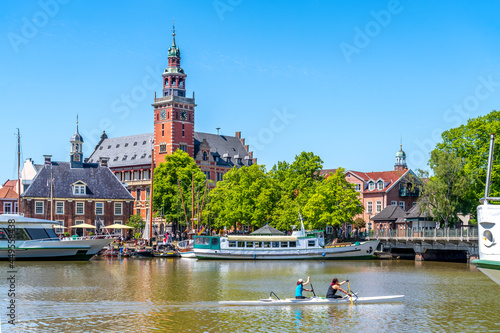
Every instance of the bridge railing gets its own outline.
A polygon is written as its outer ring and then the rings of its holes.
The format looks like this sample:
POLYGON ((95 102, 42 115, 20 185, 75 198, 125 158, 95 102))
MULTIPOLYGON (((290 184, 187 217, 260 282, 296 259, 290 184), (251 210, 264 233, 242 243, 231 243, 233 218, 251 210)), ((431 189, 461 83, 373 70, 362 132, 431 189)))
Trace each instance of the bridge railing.
POLYGON ((371 230, 369 234, 366 238, 369 239, 383 239, 406 240, 436 240, 440 239, 447 240, 469 241, 478 239, 478 231, 477 227, 470 227, 466 228, 452 228, 430 229, 422 229, 418 230, 410 229, 397 229, 393 230, 389 229, 371 230))

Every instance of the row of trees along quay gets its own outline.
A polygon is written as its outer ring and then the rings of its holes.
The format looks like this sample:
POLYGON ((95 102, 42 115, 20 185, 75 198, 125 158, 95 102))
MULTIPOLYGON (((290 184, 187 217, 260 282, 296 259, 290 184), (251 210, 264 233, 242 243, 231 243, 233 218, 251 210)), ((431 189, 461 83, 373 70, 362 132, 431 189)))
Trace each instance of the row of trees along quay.
MULTIPOLYGON (((353 224, 357 229, 365 227, 365 221, 354 218, 365 210, 352 184, 346 181, 343 168, 338 168, 334 174, 320 175, 324 163, 320 157, 311 152, 303 152, 296 156, 293 162, 279 162, 268 171, 261 165, 235 167, 225 174, 222 181, 217 182, 216 187, 208 191, 206 176, 187 153, 179 150, 165 157, 165 162, 159 164, 154 173, 153 208, 157 215, 161 215, 168 221, 183 227, 189 223, 191 228, 208 224, 212 230, 229 229, 246 225, 256 229, 268 224, 280 230, 290 230, 292 225, 296 225, 299 210, 303 215, 306 228, 323 228, 328 225, 339 228, 345 223, 353 224)), ((417 174, 421 179, 419 204, 421 212, 431 217, 443 227, 452 227, 459 221, 458 214, 471 214, 470 224, 476 224, 476 208, 480 198, 484 196, 490 133, 500 133, 500 111, 493 111, 486 115, 471 119, 465 124, 442 133, 442 141, 436 144, 428 162, 429 170, 417 170, 417 174)), ((492 173, 491 196, 500 196, 500 167, 498 150, 500 145, 496 145, 492 173)), ((137 228, 140 217, 132 216, 128 224, 137 228)))

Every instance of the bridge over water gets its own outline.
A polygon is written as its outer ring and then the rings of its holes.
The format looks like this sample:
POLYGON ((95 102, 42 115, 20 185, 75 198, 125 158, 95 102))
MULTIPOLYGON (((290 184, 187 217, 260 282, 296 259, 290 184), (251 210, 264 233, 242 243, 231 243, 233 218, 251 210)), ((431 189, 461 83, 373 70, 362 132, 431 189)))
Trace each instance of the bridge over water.
POLYGON ((425 229, 417 230, 410 229, 394 230, 376 230, 366 239, 377 239, 381 241, 383 251, 391 253, 393 257, 398 257, 406 259, 425 260, 450 261, 455 261, 466 262, 471 259, 478 257, 478 231, 477 227, 468 227, 464 228, 425 229))

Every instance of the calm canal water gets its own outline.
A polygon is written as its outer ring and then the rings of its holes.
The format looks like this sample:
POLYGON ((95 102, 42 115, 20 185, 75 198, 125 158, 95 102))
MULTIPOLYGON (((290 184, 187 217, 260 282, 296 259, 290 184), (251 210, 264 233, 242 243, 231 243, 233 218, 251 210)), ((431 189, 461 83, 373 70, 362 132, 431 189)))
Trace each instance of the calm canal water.
POLYGON ((2 332, 374 332, 378 331, 401 332, 475 332, 500 331, 500 287, 472 266, 456 263, 397 261, 257 261, 198 261, 191 259, 117 259, 82 262, 17 262, 17 312, 18 324, 14 327, 6 323, 7 289, 7 263, 2 263, 0 290, 2 332), (353 290, 364 296, 403 294, 407 296, 403 303, 324 306, 262 307, 220 307, 216 302, 220 300, 251 300, 268 297, 271 290, 281 297, 293 297, 296 279, 310 276, 316 293, 324 295, 332 278, 349 279, 353 290))

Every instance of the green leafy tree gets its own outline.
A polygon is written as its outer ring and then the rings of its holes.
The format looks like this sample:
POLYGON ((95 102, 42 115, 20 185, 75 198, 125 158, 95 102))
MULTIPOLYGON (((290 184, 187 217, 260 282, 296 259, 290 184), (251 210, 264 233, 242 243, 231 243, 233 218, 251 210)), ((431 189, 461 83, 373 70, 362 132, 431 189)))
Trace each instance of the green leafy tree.
MULTIPOLYGON (((463 172, 468 178, 470 182, 467 187, 462 188, 462 200, 459 206, 464 214, 471 213, 475 216, 475 208, 478 204, 478 200, 484 196, 484 192, 490 140, 490 133, 500 133, 500 111, 492 111, 489 114, 468 120, 466 124, 449 130, 442 133, 443 142, 437 144, 436 150, 442 152, 447 152, 463 159, 463 172)), ((500 145, 496 144, 495 149, 490 196, 500 196, 500 145)))
POLYGON ((464 193, 470 185, 470 180, 466 173, 465 167, 467 163, 467 159, 457 156, 453 151, 448 151, 434 150, 431 154, 431 158, 429 164, 433 172, 433 174, 423 186, 422 194, 419 199, 421 212, 426 212, 443 222, 445 228, 458 221, 457 214, 465 211, 469 205, 469 201, 464 198, 464 193))
POLYGON ((304 216, 308 218, 308 223, 310 227, 319 228, 326 226, 326 225, 339 226, 343 223, 352 223, 355 216, 363 212, 363 208, 353 184, 349 183, 345 178, 345 170, 340 168, 334 173, 332 173, 315 187, 314 192, 307 202, 304 208, 304 216))
POLYGON ((275 199, 272 197, 275 195, 270 186, 270 182, 263 166, 253 165, 248 167, 244 166, 240 168, 233 167, 229 172, 224 175, 224 180, 217 183, 217 187, 211 191, 209 195, 210 201, 209 208, 214 220, 214 227, 217 228, 236 226, 238 224, 256 227, 260 227, 270 220, 271 213, 275 199))
POLYGON ((272 188, 279 193, 272 216, 273 226, 279 229, 284 230, 290 229, 290 225, 296 224, 299 211, 306 205, 309 199, 314 193, 316 186, 324 179, 320 174, 323 162, 320 157, 310 152, 304 152, 296 156, 294 161, 290 164, 286 162, 279 162, 268 172, 272 182, 272 188))
POLYGON ((360 217, 359 217, 355 219, 353 223, 353 226, 357 229, 365 228, 366 224, 366 221, 360 217))
MULTIPOLYGON (((165 155, 165 162, 161 163, 155 168, 153 184, 153 206, 155 211, 162 212, 167 220, 179 221, 182 225, 186 225, 186 215, 189 223, 192 215, 193 192, 197 193, 202 191, 206 185, 206 176, 195 163, 194 159, 190 157, 187 153, 181 150, 177 150, 171 155, 165 155), (181 202, 184 201, 184 206, 181 202)), ((194 208, 196 212, 198 205, 199 195, 195 195, 194 208)))
POLYGON ((217 187, 210 192, 209 201, 210 212, 215 228, 229 227, 237 225, 248 225, 257 228, 267 223, 280 230, 290 230, 292 225, 297 224, 299 210, 307 204, 311 196, 315 194, 316 187, 324 181, 320 173, 323 161, 319 157, 310 152, 301 152, 292 163, 284 162, 278 162, 268 173, 263 166, 255 165, 248 167, 234 168, 224 175, 224 180, 217 183, 217 187))
POLYGON ((144 220, 143 220, 141 215, 137 214, 138 215, 131 215, 129 219, 126 223, 126 225, 132 227, 134 232, 138 230, 141 230, 145 224, 144 220))

